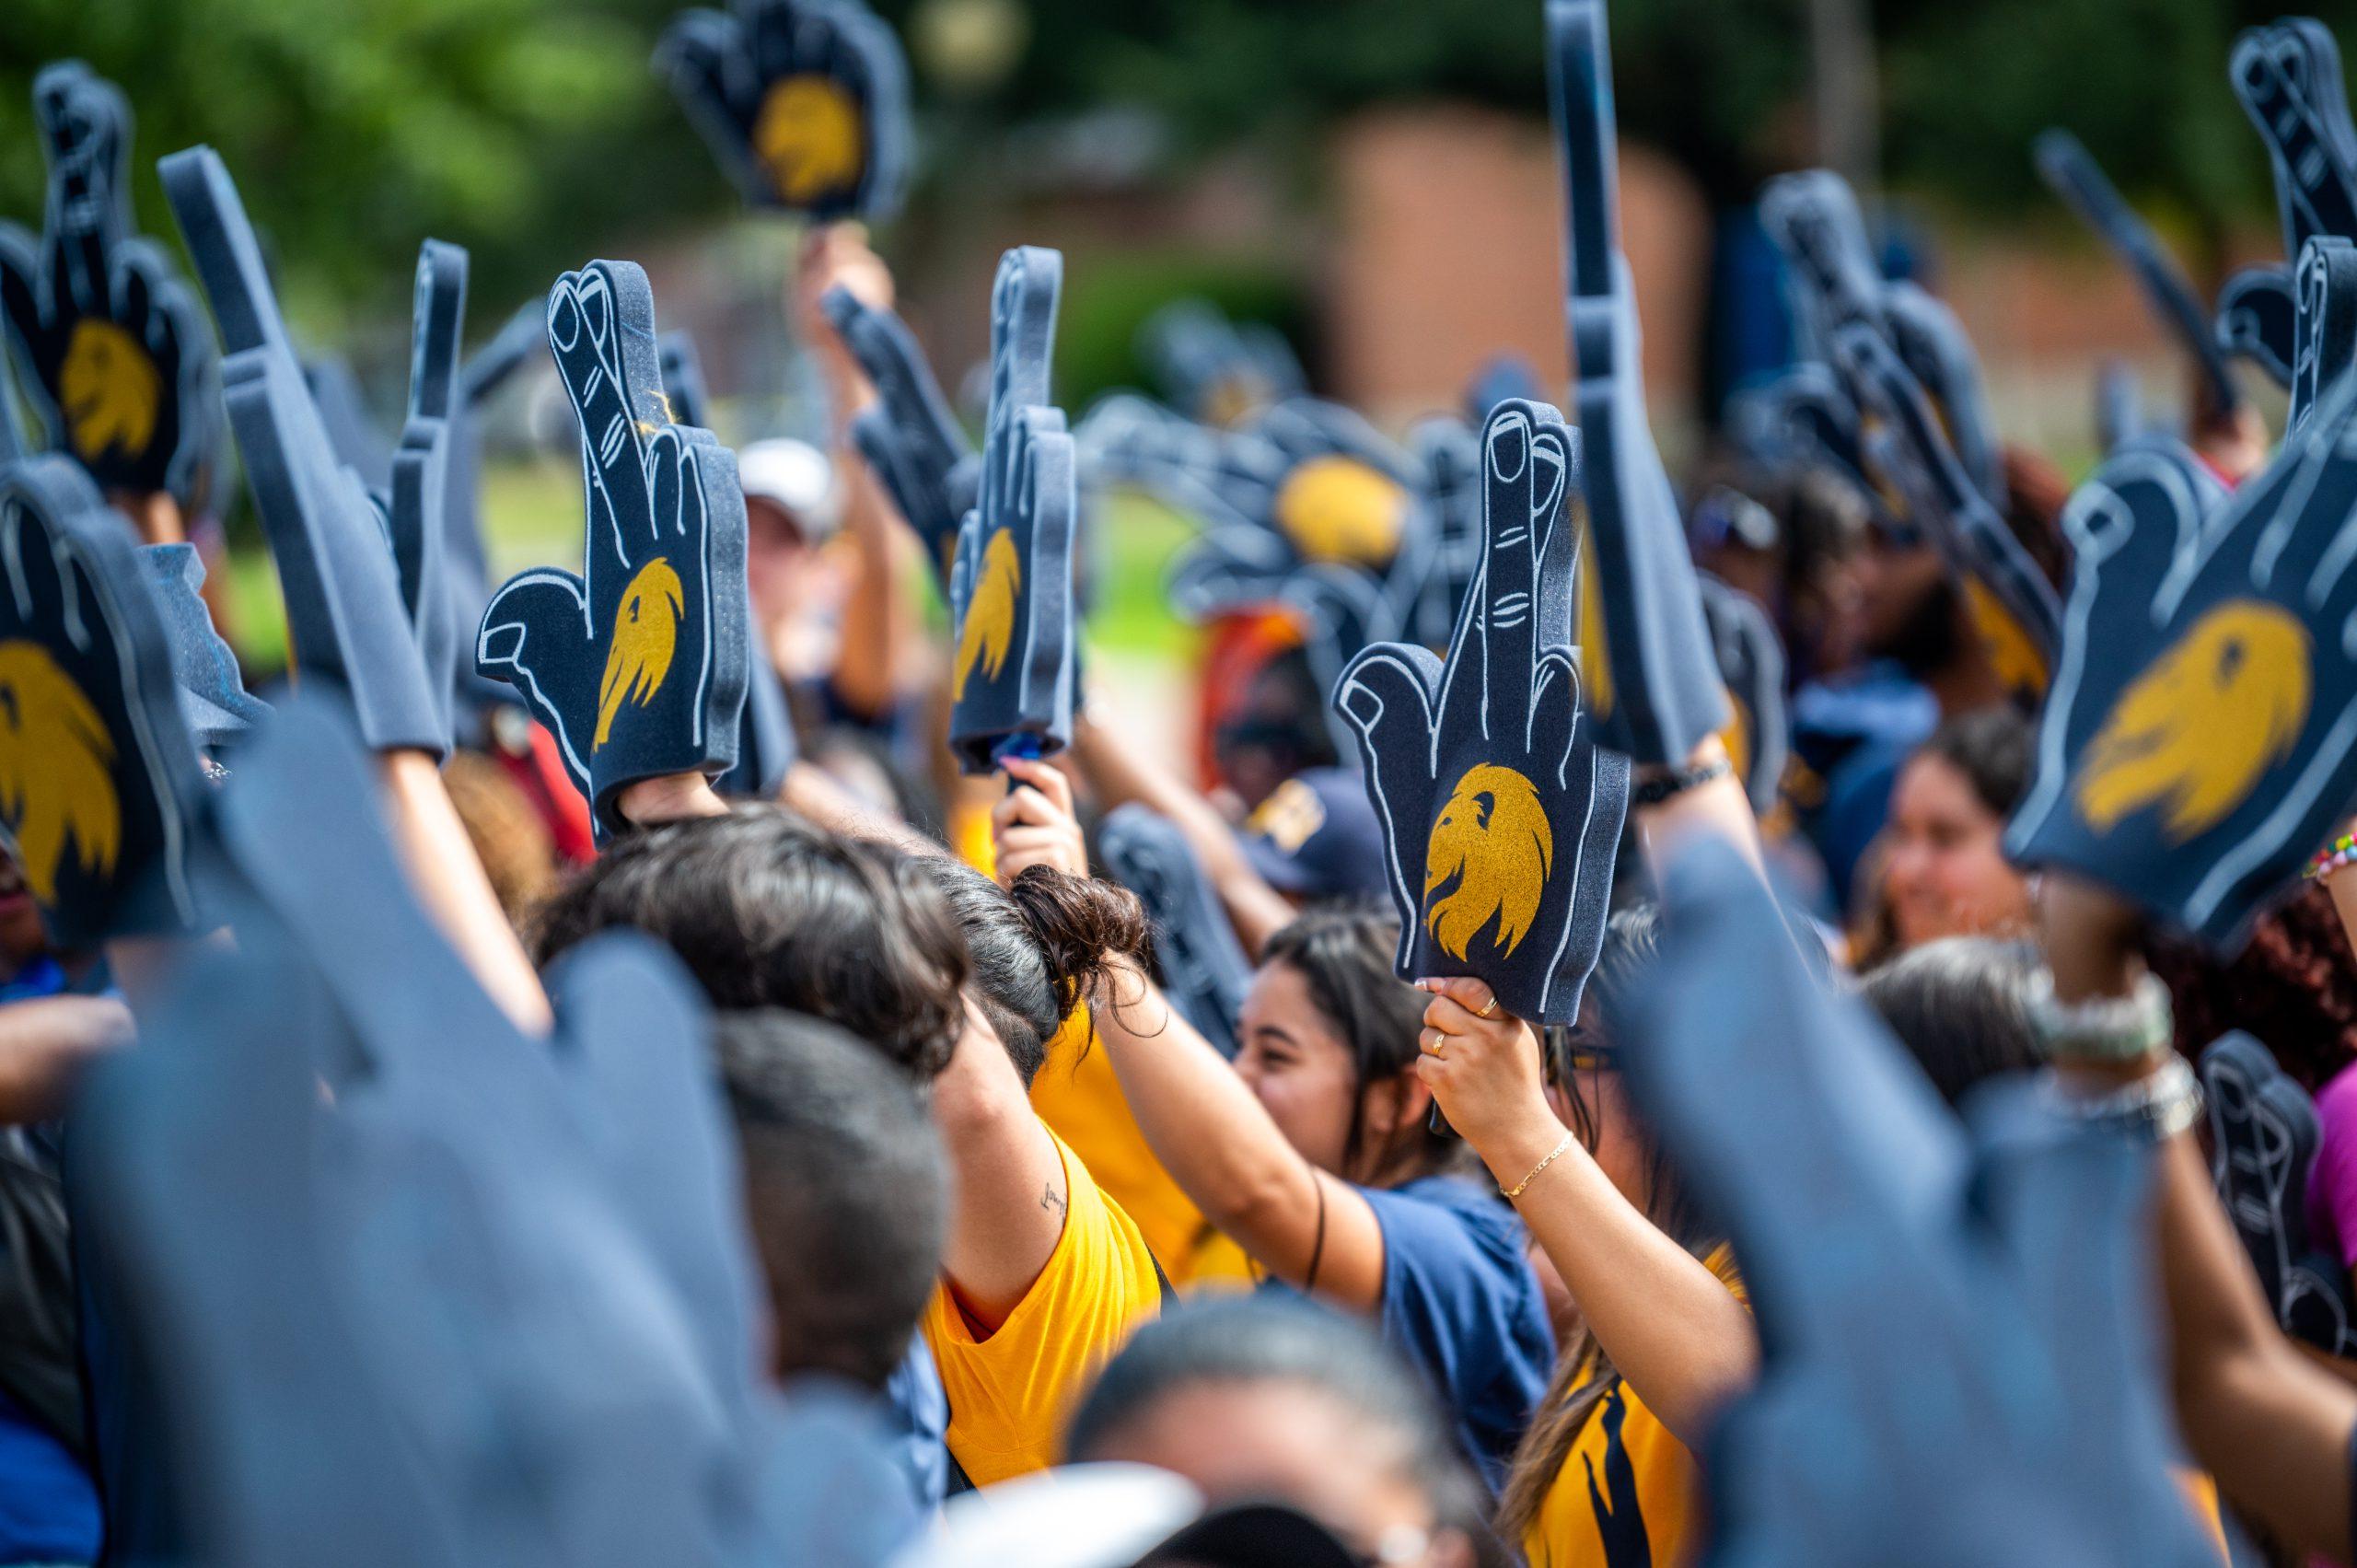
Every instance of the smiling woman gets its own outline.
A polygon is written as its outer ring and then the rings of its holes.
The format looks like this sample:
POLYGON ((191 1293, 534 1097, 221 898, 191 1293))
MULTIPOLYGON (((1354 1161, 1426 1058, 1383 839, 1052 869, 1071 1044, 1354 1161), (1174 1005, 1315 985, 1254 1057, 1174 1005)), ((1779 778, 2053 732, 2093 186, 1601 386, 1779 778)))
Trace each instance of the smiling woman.
POLYGON ((1852 938, 1852 962, 1860 971, 1930 941, 1947 936, 2022 935, 2027 928, 2031 913, 2027 880, 2005 860, 2002 842, 2005 822, 2026 788, 2033 740, 2029 723, 2008 706, 1975 712, 1945 724, 1909 759, 1897 780, 1868 906, 1852 938))

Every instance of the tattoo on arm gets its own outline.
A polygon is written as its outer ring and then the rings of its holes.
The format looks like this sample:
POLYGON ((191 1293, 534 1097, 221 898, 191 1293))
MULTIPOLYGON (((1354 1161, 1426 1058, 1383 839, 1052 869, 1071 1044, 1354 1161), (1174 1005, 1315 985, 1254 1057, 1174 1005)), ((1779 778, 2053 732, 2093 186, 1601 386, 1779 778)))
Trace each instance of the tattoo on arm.
POLYGON ((1044 1187, 1041 1201, 1041 1208, 1058 1214, 1060 1221, 1067 1215, 1067 1201, 1064 1195, 1059 1193, 1051 1182, 1044 1187))

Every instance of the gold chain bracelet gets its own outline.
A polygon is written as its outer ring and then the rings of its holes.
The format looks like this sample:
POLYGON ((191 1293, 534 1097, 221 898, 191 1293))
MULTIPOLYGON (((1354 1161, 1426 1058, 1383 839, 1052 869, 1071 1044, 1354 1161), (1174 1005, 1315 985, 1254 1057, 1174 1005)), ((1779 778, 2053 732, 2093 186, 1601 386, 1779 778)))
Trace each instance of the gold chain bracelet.
POLYGON ((1512 1189, 1501 1187, 1500 1191, 1510 1201, 1517 1201, 1532 1181, 1570 1148, 1573 1141, 1573 1134, 1567 1131, 1557 1145, 1543 1158, 1512 1189))

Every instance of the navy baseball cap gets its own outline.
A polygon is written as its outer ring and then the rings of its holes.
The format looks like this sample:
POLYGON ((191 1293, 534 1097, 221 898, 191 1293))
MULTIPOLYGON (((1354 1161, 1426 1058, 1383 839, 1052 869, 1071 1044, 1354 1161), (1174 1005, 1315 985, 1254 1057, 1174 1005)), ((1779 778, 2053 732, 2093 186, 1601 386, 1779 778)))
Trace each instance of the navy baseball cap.
POLYGON ((1283 783, 1253 810, 1238 833, 1248 861, 1271 886, 1288 895, 1309 900, 1388 897, 1385 836, 1358 768, 1309 768, 1283 783))

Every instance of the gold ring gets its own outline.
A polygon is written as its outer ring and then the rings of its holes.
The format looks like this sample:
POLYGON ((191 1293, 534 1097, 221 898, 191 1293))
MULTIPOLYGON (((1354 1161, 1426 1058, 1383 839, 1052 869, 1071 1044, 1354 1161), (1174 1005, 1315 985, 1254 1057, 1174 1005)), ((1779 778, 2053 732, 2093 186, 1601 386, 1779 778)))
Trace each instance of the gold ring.
POLYGON ((1478 1011, 1477 1016, 1486 1020, 1493 1016, 1499 1006, 1499 1000, 1494 993, 1486 1005, 1478 1011))
POLYGON ((1427 1029, 1422 1032, 1431 1037, 1429 1044, 1420 1040, 1420 1048, 1427 1054, 1436 1059, 1445 1059, 1446 1037, 1436 1030, 1427 1029))

